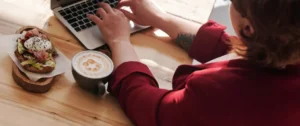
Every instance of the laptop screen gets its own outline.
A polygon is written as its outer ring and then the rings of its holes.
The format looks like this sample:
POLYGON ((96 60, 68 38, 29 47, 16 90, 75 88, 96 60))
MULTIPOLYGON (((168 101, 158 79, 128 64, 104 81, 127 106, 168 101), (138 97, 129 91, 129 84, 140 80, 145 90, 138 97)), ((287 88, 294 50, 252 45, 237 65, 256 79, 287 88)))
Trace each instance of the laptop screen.
POLYGON ((57 8, 57 7, 68 4, 73 3, 81 0, 51 0, 51 9, 57 8))

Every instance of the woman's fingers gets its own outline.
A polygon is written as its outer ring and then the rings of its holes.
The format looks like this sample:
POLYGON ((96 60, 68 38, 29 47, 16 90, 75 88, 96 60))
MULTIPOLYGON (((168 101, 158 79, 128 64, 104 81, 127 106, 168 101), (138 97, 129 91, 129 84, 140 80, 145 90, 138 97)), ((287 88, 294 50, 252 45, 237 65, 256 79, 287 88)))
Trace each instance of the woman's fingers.
POLYGON ((123 12, 124 15, 130 20, 135 21, 136 19, 135 15, 134 14, 129 12, 129 11, 121 9, 118 9, 122 12, 123 12))
POLYGON ((96 24, 97 24, 97 26, 101 27, 103 22, 100 18, 96 16, 91 14, 87 14, 87 16, 90 20, 96 24))
POLYGON ((101 18, 105 18, 107 16, 107 12, 102 8, 99 8, 97 11, 97 15, 101 17, 101 18))
POLYGON ((120 8, 124 6, 131 6, 132 2, 132 0, 122 0, 118 3, 117 8, 120 8))
POLYGON ((109 4, 105 3, 99 3, 98 5, 104 9, 107 13, 112 13, 113 11, 113 10, 109 4))

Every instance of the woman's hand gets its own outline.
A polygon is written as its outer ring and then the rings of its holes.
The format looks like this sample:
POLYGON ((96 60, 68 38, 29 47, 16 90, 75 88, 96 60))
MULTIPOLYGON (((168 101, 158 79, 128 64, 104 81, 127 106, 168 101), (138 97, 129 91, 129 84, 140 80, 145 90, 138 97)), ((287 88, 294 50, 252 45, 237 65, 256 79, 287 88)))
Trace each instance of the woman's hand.
POLYGON ((98 9, 97 12, 97 14, 103 19, 101 19, 95 15, 88 14, 88 18, 95 23, 96 23, 100 30, 102 34, 104 39, 109 46, 112 47, 113 45, 114 44, 122 42, 130 42, 130 28, 129 21, 122 12, 116 9, 111 8, 108 4, 104 3, 100 3, 99 6, 102 7, 98 9))
POLYGON ((157 6, 153 1, 155 0, 121 0, 118 6, 120 6, 117 8, 120 8, 124 6, 128 6, 132 9, 132 13, 122 9, 120 9, 125 15, 127 18, 133 21, 138 24, 143 25, 148 25, 153 26, 162 30, 168 34, 171 38, 175 40, 180 34, 192 34, 192 35, 196 34, 199 28, 200 28, 200 24, 199 24, 176 17, 168 14, 157 6))
POLYGON ((118 3, 118 8, 120 8, 124 6, 129 6, 132 11, 132 13, 129 12, 129 11, 122 9, 120 9, 125 15, 127 18, 138 24, 146 26, 155 26, 156 28, 157 23, 159 23, 161 19, 162 18, 166 16, 166 13, 161 9, 151 0, 121 0, 119 4, 118 3))
POLYGON ((102 7, 98 9, 97 13, 102 19, 94 15, 88 15, 88 18, 95 23, 96 23, 100 30, 102 34, 105 41, 106 41, 110 48, 112 52, 112 59, 114 63, 114 67, 116 68, 123 63, 131 61, 139 61, 139 59, 131 43, 130 42, 130 28, 129 21, 122 12, 116 9, 112 9, 108 4, 104 3, 100 3, 99 6, 102 7))

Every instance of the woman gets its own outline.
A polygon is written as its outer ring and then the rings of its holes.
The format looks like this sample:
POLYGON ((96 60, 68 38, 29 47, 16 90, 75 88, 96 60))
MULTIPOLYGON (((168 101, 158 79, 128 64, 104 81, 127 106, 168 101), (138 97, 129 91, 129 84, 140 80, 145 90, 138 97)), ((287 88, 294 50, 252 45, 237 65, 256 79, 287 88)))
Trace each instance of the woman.
POLYGON ((168 15, 156 7, 151 0, 128 0, 120 2, 120 6, 130 6, 133 13, 119 9, 113 9, 104 3, 98 12, 102 19, 89 14, 89 18, 98 25, 113 53, 113 60, 116 68, 109 82, 109 90, 119 101, 126 114, 134 124, 141 126, 154 126, 158 125, 165 126, 295 126, 300 124, 300 67, 299 63, 300 57, 300 0, 232 0, 233 5, 230 10, 232 25, 237 35, 236 37, 229 37, 224 31, 225 27, 211 21, 200 27, 196 24, 168 15), (173 90, 159 89, 155 80, 148 68, 140 62, 130 42, 130 32, 127 18, 139 24, 150 25, 162 29, 181 46, 188 51, 190 56, 204 63, 228 53, 236 54, 235 58, 225 61, 214 60, 215 62, 195 66, 183 65, 178 68, 173 78, 173 90))

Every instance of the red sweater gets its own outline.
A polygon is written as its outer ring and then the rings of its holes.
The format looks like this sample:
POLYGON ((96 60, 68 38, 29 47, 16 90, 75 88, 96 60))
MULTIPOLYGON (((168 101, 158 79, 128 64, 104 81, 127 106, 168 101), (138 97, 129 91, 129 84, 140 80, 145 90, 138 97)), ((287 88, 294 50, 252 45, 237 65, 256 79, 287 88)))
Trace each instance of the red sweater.
MULTIPOLYGON (((169 90, 159 89, 156 81, 148 68, 144 64, 137 62, 128 62, 121 65, 116 69, 109 81, 109 92, 117 98, 126 114, 136 126, 142 126, 238 126, 300 126, 300 66, 291 66, 283 70, 274 70, 259 67, 244 60, 239 59, 235 60, 192 66, 194 65, 182 65, 176 71, 173 81, 173 90, 169 90)), ((224 32, 225 27, 211 21, 201 27, 189 52, 190 56, 203 63, 226 54, 229 48, 225 43, 227 36, 224 32)))

